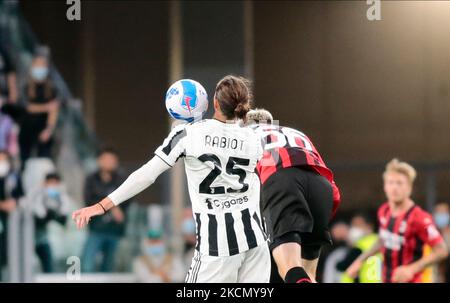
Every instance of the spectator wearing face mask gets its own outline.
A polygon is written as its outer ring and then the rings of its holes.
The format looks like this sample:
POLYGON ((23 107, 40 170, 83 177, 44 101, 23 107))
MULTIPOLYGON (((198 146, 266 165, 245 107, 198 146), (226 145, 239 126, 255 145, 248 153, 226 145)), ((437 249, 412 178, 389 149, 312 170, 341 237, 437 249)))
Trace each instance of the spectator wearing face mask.
POLYGON ((49 59, 47 55, 41 54, 37 54, 33 59, 30 70, 28 82, 26 86, 26 94, 27 100, 26 111, 20 119, 20 131, 19 135, 20 155, 22 167, 25 165, 26 160, 30 158, 35 151, 36 157, 51 158, 52 156, 53 137, 57 121, 59 110, 59 101, 57 100, 55 87, 50 77, 49 70, 49 59))
POLYGON ((46 175, 44 183, 42 187, 36 190, 36 192, 31 195, 32 199, 29 203, 30 203, 35 222, 35 251, 40 261, 43 272, 48 273, 53 272, 53 261, 52 250, 49 241, 47 227, 50 222, 54 221, 60 224, 65 225, 67 217, 70 212, 72 202, 67 193, 59 175, 56 173, 51 173, 46 175))
MULTIPOLYGON (((441 234, 447 246, 450 247, 450 217, 449 204, 445 202, 442 202, 435 205, 433 216, 435 223, 441 234)), ((436 278, 437 282, 443 282, 447 283, 450 282, 450 258, 446 258, 448 259, 442 261, 438 264, 437 269, 436 278)))
POLYGON ((142 244, 142 254, 136 258, 133 264, 133 271, 138 282, 145 283, 160 283, 181 282, 185 275, 182 262, 169 253, 165 242, 162 237, 162 232, 158 230, 150 230, 147 235, 142 244))
POLYGON ((18 174, 13 169, 10 155, 5 151, 0 151, 0 281, 2 281, 2 271, 7 262, 7 228, 8 216, 16 209, 18 200, 23 194, 22 188, 18 174))
MULTIPOLYGON (((82 259, 82 268, 83 272, 93 272, 97 270, 96 261, 98 255, 101 255, 101 263, 99 269, 100 272, 112 272, 114 268, 115 256, 119 243, 125 232, 126 222, 126 211, 128 207, 128 203, 122 203, 121 205, 113 208, 107 213, 102 216, 93 217, 89 225, 89 233, 84 248, 82 259)), ((84 197, 86 202, 86 206, 92 205, 114 191, 125 179, 123 175, 119 172, 119 159, 117 154, 112 148, 105 148, 99 154, 97 158, 98 170, 86 179, 84 197)))
MULTIPOLYGON (((372 220, 369 215, 361 213, 356 215, 352 218, 348 236, 348 242, 351 247, 344 259, 337 264, 336 267, 339 271, 343 272, 364 252, 369 250, 378 240, 378 235, 374 231, 374 225, 372 220)), ((381 259, 380 255, 377 255, 370 259, 369 259, 363 264, 358 276, 354 280, 345 273, 344 272, 341 278, 341 282, 346 283, 381 283, 381 276, 380 272, 381 268, 381 259)))

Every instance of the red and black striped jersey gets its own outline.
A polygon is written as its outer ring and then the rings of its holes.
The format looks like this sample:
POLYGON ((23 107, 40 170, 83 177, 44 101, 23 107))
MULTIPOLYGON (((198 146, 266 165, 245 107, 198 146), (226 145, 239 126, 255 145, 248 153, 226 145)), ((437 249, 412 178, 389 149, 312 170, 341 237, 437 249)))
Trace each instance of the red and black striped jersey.
POLYGON ((258 124, 252 126, 259 135, 262 141, 264 151, 262 159, 258 163, 257 168, 262 184, 273 174, 280 169, 297 166, 307 166, 326 178, 331 184, 333 188, 333 201, 334 199, 333 216, 340 201, 340 192, 334 180, 333 172, 327 167, 321 156, 309 138, 302 132, 291 128, 275 125, 258 124))
MULTIPOLYGON (((443 242, 443 238, 436 227, 430 214, 415 204, 408 210, 401 214, 394 217, 391 212, 390 205, 386 202, 378 209, 379 234, 382 244, 383 261, 382 278, 385 283, 392 282, 393 273, 397 267, 404 265, 410 264, 420 259, 423 255, 423 251, 426 244, 432 247, 443 242)), ((415 283, 422 282, 422 272, 416 274, 410 282, 415 283)))

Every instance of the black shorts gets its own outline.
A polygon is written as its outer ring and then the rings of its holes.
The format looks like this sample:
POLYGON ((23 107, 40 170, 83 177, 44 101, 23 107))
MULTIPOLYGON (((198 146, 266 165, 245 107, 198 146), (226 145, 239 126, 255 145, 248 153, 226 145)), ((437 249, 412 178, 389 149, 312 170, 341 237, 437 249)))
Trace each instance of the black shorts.
POLYGON ((313 259, 314 255, 320 251, 320 247, 325 244, 331 244, 331 237, 329 231, 329 222, 332 214, 333 200, 333 193, 332 186, 326 178, 307 168, 293 167, 280 169, 269 178, 262 186, 261 208, 264 216, 270 241, 269 247, 272 250, 280 244, 290 242, 297 242, 302 246, 302 250, 313 252, 306 259, 313 259))

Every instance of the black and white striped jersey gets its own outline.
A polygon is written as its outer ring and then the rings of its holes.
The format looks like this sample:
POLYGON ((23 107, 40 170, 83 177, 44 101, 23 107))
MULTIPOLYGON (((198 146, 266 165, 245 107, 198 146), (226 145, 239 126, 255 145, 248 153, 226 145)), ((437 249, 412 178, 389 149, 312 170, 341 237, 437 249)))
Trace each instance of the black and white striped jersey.
POLYGON ((265 242, 266 238, 262 226, 260 214, 260 181, 255 170, 257 162, 262 156, 262 146, 259 138, 251 128, 242 127, 237 123, 226 123, 213 119, 207 119, 197 122, 176 126, 155 153, 159 157, 172 167, 179 158, 184 158, 188 187, 197 229, 197 248, 201 253, 213 256, 229 256, 244 252, 265 242))

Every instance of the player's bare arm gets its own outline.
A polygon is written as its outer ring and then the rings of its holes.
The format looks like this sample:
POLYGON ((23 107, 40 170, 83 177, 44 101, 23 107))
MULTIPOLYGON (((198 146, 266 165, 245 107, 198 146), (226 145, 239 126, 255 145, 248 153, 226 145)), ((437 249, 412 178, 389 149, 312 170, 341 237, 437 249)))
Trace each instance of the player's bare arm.
POLYGON ((134 172, 125 180, 123 184, 107 197, 106 197, 97 203, 91 206, 82 208, 72 213, 72 218, 76 223, 78 229, 85 227, 89 222, 92 217, 102 215, 121 203, 133 197, 151 185, 161 173, 170 168, 165 162, 156 156, 150 160, 150 161, 134 172))
POLYGON ((397 268, 394 272, 393 277, 393 282, 398 283, 405 283, 409 281, 418 273, 424 271, 428 267, 437 263, 447 258, 448 254, 448 249, 445 243, 442 242, 432 247, 432 250, 430 254, 423 257, 417 261, 408 265, 401 266, 397 268))

